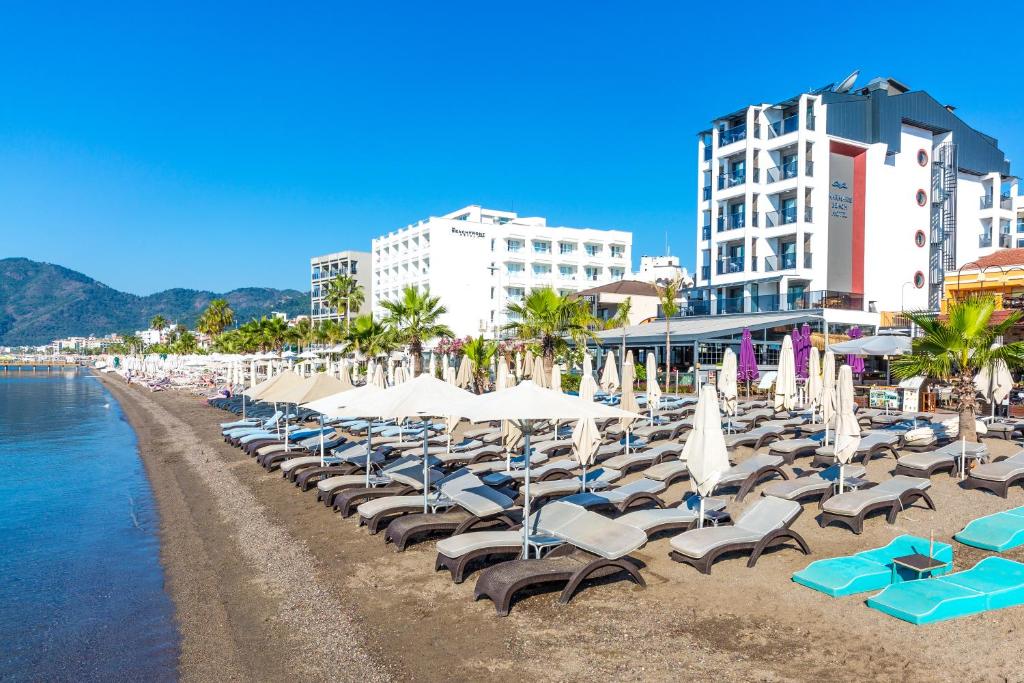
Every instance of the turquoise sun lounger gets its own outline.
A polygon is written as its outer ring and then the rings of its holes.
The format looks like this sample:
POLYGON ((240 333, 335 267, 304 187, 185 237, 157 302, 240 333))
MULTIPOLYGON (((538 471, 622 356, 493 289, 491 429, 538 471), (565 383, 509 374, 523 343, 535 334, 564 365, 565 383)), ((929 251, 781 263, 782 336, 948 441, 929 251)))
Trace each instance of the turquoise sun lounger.
POLYGON ((1024 506, 976 519, 968 523, 962 531, 953 536, 956 540, 966 545, 997 552, 1001 552, 1024 545, 1024 506))
POLYGON ((921 625, 1018 605, 1024 604, 1024 564, 994 556, 983 559, 971 569, 946 575, 940 578, 909 581, 893 585, 867 600, 868 606, 916 625, 921 625))
MULTIPOLYGON (((882 589, 894 583, 918 578, 917 573, 900 567, 893 571, 892 558, 918 553, 927 555, 929 551, 929 540, 910 535, 900 535, 883 547, 865 551, 849 556, 825 559, 813 562, 804 569, 795 573, 791 579, 795 582, 834 597, 839 597, 857 593, 882 589)), ((951 570, 953 557, 952 546, 945 543, 935 542, 931 550, 933 558, 947 563, 946 567, 934 571, 933 575, 945 574, 951 570)))

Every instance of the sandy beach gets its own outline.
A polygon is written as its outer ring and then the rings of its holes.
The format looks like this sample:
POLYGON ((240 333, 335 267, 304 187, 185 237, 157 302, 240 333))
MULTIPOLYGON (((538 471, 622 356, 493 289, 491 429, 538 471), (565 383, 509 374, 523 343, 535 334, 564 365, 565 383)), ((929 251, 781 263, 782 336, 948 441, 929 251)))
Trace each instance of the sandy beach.
MULTIPOLYGON (((520 597, 508 618, 496 618, 490 601, 473 602, 474 574, 459 586, 433 568, 433 542, 422 542, 398 554, 354 523, 328 511, 317 501, 222 442, 217 425, 231 417, 190 394, 155 392, 103 375, 137 432, 140 449, 161 513, 162 556, 182 638, 179 672, 183 680, 481 680, 497 675, 536 680, 674 680, 698 677, 721 681, 898 680, 1024 681, 1018 641, 1024 622, 1024 608, 1014 608, 925 627, 915 627, 865 607, 862 596, 833 599, 790 582, 791 574, 813 560, 879 547, 904 532, 948 542, 971 518, 1024 504, 1024 493, 1017 487, 1007 500, 974 491, 963 491, 945 474, 932 477, 936 513, 918 505, 901 513, 895 526, 873 516, 860 537, 841 527, 817 528, 815 505, 807 505, 794 526, 811 545, 811 557, 789 548, 766 554, 752 570, 740 559, 722 559, 707 577, 668 558, 668 536, 658 537, 633 555, 642 562, 646 589, 616 578, 585 587, 567 606, 557 605, 557 593, 539 592, 520 597)), ((965 569, 989 554, 953 542, 955 569, 965 569)), ((888 476, 892 458, 873 460, 867 475, 876 481, 888 476)), ((1013 442, 988 441, 995 455, 1016 451, 1013 442)), ((679 500, 686 483, 670 488, 665 500, 679 500)), ((757 499, 751 496, 731 509, 734 515, 757 499)), ((1004 554, 1024 562, 1024 549, 1004 554)))

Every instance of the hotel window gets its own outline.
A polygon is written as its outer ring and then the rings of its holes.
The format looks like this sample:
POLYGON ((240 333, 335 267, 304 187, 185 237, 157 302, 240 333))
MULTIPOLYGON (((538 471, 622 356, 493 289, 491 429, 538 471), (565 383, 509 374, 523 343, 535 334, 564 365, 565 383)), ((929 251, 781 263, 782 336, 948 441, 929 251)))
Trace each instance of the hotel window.
POLYGON ((624 276, 624 269, 620 268, 616 268, 612 267, 614 268, 610 268, 610 275, 613 280, 622 280, 624 276))
POLYGON ((587 280, 596 281, 599 279, 601 272, 601 268, 597 267, 589 267, 589 266, 585 268, 585 274, 587 280))
POLYGON ((533 264, 532 268, 534 276, 543 276, 551 274, 551 266, 548 264, 533 264))
POLYGON ((515 253, 521 250, 523 245, 521 241, 512 239, 506 240, 507 247, 507 251, 511 253, 515 253))
POLYGON ((560 242, 559 245, 560 250, 560 254, 570 254, 576 252, 576 244, 574 243, 560 242))
POLYGON ((523 273, 524 269, 524 265, 520 263, 506 263, 506 272, 511 275, 523 273))
POLYGON ((586 244, 585 247, 586 254, 589 256, 597 256, 601 254, 602 250, 601 245, 591 244, 586 244))
POLYGON ((508 300, 518 303, 522 302, 525 292, 523 288, 512 287, 507 288, 508 296, 508 300))
POLYGON ((576 266, 569 266, 563 265, 559 267, 560 278, 564 280, 571 280, 575 279, 576 271, 576 266))
POLYGON ((611 256, 614 258, 622 258, 624 255, 624 247, 620 245, 611 245, 610 248, 611 256))
POLYGON ((533 248, 535 253, 543 254, 547 254, 551 253, 551 243, 547 241, 533 241, 533 248))

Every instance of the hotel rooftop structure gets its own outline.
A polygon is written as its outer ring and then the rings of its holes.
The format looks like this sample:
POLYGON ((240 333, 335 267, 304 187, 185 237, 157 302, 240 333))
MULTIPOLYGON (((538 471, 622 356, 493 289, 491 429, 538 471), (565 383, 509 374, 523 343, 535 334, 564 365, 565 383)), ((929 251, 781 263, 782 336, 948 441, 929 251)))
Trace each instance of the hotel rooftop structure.
POLYGON ((380 301, 397 299, 407 284, 429 289, 449 309, 444 320, 457 336, 475 335, 498 336, 507 321, 506 304, 521 301, 530 290, 548 286, 565 295, 627 277, 631 270, 632 233, 624 231, 549 226, 543 217, 522 217, 513 212, 487 209, 473 204, 439 217, 430 217, 372 240, 372 309, 375 317, 385 315, 380 301))
POLYGON ((878 78, 855 90, 856 73, 844 81, 774 103, 751 104, 717 118, 697 138, 697 255, 696 289, 687 313, 708 315, 817 310, 834 323, 877 323, 877 312, 940 307, 944 274, 993 251, 1024 243, 1024 208, 1007 160, 996 139, 973 128, 958 116, 954 108, 891 78, 878 78))

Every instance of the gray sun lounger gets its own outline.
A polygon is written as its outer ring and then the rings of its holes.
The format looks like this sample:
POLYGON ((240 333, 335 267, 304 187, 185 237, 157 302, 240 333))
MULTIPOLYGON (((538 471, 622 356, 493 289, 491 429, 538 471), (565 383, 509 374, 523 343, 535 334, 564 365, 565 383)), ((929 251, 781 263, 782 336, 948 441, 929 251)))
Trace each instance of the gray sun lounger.
POLYGON ((786 464, 793 464, 796 458, 803 457, 807 457, 815 455, 817 450, 822 447, 822 440, 809 438, 796 438, 792 439, 786 439, 773 442, 769 448, 769 453, 783 458, 786 464))
POLYGON ((889 524, 894 524, 898 513, 919 499, 923 499, 929 509, 935 510, 935 505, 926 490, 932 485, 929 479, 898 475, 873 487, 843 493, 832 497, 822 504, 822 513, 817 520, 822 529, 835 521, 848 527, 856 534, 862 533, 865 517, 873 512, 883 510, 887 512, 887 520, 889 524))
POLYGON ((706 527, 685 532, 671 539, 671 558, 679 562, 689 564, 705 574, 709 574, 713 563, 720 555, 731 552, 750 551, 747 567, 753 567, 765 549, 794 542, 805 555, 811 551, 803 538, 789 527, 803 511, 799 503, 766 496, 758 501, 730 526, 706 527))
POLYGON ((666 489, 664 483, 650 479, 642 478, 614 488, 601 491, 577 493, 566 497, 561 501, 578 505, 587 509, 602 508, 612 508, 621 513, 632 506, 643 503, 652 504, 660 508, 665 504, 658 495, 666 489))
POLYGON ((582 582, 589 578, 599 578, 624 572, 640 586, 646 585, 638 571, 638 564, 627 556, 647 543, 647 536, 640 530, 607 518, 572 504, 555 501, 543 507, 538 518, 530 520, 532 532, 563 541, 561 545, 540 559, 520 559, 502 563, 485 569, 479 577, 474 592, 474 599, 491 598, 499 617, 509 613, 513 596, 523 589, 540 584, 560 583, 565 584, 558 601, 564 605, 570 601, 582 582))
POLYGON ((768 425, 766 424, 755 428, 749 431, 735 434, 725 434, 725 441, 726 445, 729 450, 741 445, 750 446, 756 450, 761 448, 765 444, 780 439, 784 431, 784 427, 776 425, 768 425))
MULTIPOLYGON (((902 437, 898 432, 882 431, 872 431, 864 434, 852 459, 860 459, 863 465, 867 466, 869 462, 875 455, 888 451, 897 461, 900 455, 896 449, 902 437)), ((835 463, 834 450, 834 444, 818 448, 812 462, 813 466, 828 466, 835 463)))
MULTIPOLYGON (((548 462, 538 467, 531 467, 531 481, 544 481, 550 479, 571 477, 578 466, 575 460, 561 459, 548 462)), ((485 484, 496 486, 502 486, 521 483, 525 478, 525 470, 513 470, 509 472, 504 472, 504 462, 500 471, 492 472, 482 478, 485 484)), ((530 463, 534 462, 532 457, 530 463)))
MULTIPOLYGON (((534 483, 531 478, 530 496, 532 505, 539 505, 550 499, 579 493, 583 484, 582 475, 576 475, 568 478, 551 479, 534 483)), ((600 481, 604 485, 614 482, 622 477, 622 472, 609 468, 599 467, 587 473, 586 480, 588 486, 600 481)), ((525 499, 525 488, 520 486, 520 501, 525 499)))
POLYGON ((907 454, 900 457, 893 472, 896 475, 904 475, 918 477, 930 477, 937 472, 948 471, 951 475, 955 475, 958 467, 959 458, 964 450, 969 456, 985 458, 988 454, 988 447, 979 443, 969 443, 963 444, 959 441, 954 441, 938 449, 907 454))
MULTIPOLYGON (((806 476, 797 477, 793 479, 769 482, 761 490, 762 496, 772 496, 786 500, 801 501, 808 499, 826 499, 832 495, 835 485, 839 477, 840 469, 839 465, 834 465, 819 472, 814 472, 806 476)), ((855 464, 850 464, 845 467, 844 475, 846 479, 861 477, 867 472, 863 466, 855 464)))
POLYGON ((723 474, 716 486, 716 490, 733 487, 739 487, 734 500, 739 502, 755 487, 766 478, 773 477, 780 477, 784 480, 789 478, 786 472, 781 469, 784 459, 780 456, 768 454, 755 454, 746 460, 732 467, 723 474))
MULTIPOLYGON (((645 533, 649 538, 658 533, 669 531, 688 530, 697 527, 700 504, 699 495, 688 495, 678 506, 663 508, 654 508, 637 510, 629 512, 616 518, 618 522, 636 527, 645 533)), ((724 499, 716 498, 705 498, 704 504, 705 513, 712 511, 720 511, 726 508, 727 503, 724 499)))
POLYGON ((634 469, 655 465, 673 457, 678 458, 683 448, 683 443, 666 442, 650 447, 615 456, 603 462, 604 466, 619 470, 625 474, 634 469))
POLYGON ((1009 488, 1016 483, 1024 483, 1024 450, 1018 452, 1000 461, 979 465, 972 470, 961 486, 968 489, 977 489, 989 491, 1004 498, 1008 497, 1009 488))

